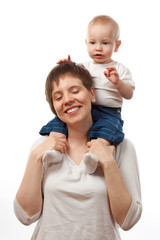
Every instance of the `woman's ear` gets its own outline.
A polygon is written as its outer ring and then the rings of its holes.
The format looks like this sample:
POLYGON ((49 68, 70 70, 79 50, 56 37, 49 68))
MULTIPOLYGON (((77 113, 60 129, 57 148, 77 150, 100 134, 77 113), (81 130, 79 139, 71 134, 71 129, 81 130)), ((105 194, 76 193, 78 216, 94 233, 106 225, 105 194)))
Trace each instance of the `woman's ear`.
POLYGON ((91 96, 92 94, 91 98, 91 102, 94 103, 96 101, 95 94, 95 90, 92 86, 91 91, 91 96))
POLYGON ((118 50, 121 44, 121 40, 117 40, 119 41, 116 41, 115 49, 114 52, 118 52, 118 50))

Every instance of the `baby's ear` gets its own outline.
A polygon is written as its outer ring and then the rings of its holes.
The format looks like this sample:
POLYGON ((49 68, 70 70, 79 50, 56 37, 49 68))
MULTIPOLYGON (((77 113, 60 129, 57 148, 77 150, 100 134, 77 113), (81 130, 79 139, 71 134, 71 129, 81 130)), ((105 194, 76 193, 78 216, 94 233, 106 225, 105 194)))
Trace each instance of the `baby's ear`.
POLYGON ((117 40, 119 41, 116 41, 116 44, 114 52, 117 52, 121 44, 121 40, 117 40))
POLYGON ((85 43, 87 46, 87 39, 85 39, 85 43))

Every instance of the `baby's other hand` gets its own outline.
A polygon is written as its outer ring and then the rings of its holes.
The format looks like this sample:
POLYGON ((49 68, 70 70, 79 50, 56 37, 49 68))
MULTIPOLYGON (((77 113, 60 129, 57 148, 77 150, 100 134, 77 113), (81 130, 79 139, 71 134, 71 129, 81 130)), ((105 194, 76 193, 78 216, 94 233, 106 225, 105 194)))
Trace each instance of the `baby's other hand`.
POLYGON ((57 64, 60 64, 64 62, 71 62, 71 58, 69 54, 68 57, 69 58, 62 59, 57 62, 57 64))
POLYGON ((109 68, 108 66, 104 72, 104 74, 108 79, 110 81, 114 84, 118 84, 119 80, 119 75, 116 69, 117 68, 115 68, 111 66, 109 66, 109 68))

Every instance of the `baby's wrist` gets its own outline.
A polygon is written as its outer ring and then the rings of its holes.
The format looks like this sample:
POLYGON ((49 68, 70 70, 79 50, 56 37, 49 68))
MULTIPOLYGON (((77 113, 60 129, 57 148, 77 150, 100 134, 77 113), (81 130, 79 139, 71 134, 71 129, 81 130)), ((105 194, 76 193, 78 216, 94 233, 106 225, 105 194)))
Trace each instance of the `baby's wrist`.
POLYGON ((120 89, 123 84, 123 83, 119 78, 116 83, 115 84, 115 85, 118 91, 120 89))

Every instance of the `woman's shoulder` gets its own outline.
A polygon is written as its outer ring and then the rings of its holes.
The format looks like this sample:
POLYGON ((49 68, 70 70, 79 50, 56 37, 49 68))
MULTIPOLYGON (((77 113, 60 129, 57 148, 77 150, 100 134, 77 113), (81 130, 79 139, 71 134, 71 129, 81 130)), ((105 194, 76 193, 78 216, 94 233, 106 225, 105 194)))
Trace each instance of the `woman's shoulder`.
POLYGON ((126 149, 127 147, 127 149, 130 148, 130 149, 134 148, 134 143, 133 145, 132 141, 127 138, 124 138, 123 142, 120 143, 117 147, 118 149, 122 151, 126 149))
POLYGON ((33 142, 33 143, 31 147, 31 152, 33 150, 39 145, 43 142, 49 137, 47 136, 42 136, 38 138, 33 142))
POLYGON ((133 161, 137 160, 136 153, 134 145, 131 140, 130 140, 126 138, 118 145, 117 146, 115 152, 115 159, 118 165, 118 166, 123 165, 121 164, 125 161, 133 161))

